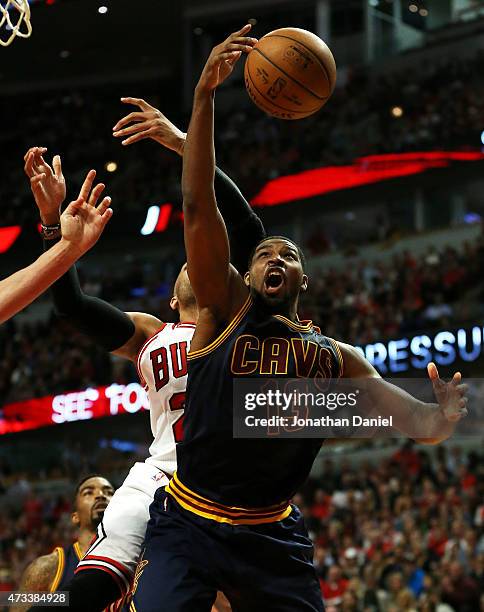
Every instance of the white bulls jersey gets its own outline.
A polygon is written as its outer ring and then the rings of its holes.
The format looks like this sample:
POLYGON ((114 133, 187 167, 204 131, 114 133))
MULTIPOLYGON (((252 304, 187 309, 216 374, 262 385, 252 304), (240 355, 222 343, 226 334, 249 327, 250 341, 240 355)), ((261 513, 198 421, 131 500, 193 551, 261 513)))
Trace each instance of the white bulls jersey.
POLYGON ((183 419, 186 387, 187 383, 187 356, 195 329, 195 324, 183 322, 176 324, 164 324, 162 328, 146 341, 139 353, 137 363, 138 375, 149 397, 151 427, 154 439, 150 449, 150 457, 145 461, 172 475, 176 468, 176 442, 180 441, 183 431, 183 419))

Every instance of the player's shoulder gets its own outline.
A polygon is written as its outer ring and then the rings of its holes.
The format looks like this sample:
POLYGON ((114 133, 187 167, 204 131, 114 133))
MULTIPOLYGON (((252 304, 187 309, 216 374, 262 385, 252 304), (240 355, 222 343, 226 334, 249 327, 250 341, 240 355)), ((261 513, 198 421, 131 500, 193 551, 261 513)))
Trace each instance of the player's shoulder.
POLYGON ((364 355, 361 350, 349 344, 339 341, 334 341, 338 346, 343 359, 346 376, 355 378, 360 377, 369 378, 379 377, 378 373, 364 355))
POLYGON ((156 317, 147 313, 135 312, 128 312, 126 313, 133 322, 137 330, 142 331, 147 338, 153 335, 158 331, 163 328, 166 324, 156 317))
POLYGON ((57 573, 61 554, 63 554, 63 550, 56 548, 52 553, 38 557, 29 564, 25 570, 22 579, 22 588, 29 590, 36 590, 40 591, 49 590, 57 573))
POLYGON ((167 347, 174 343, 185 341, 190 342, 196 327, 196 323, 191 321, 183 321, 176 323, 168 323, 157 320, 157 325, 152 321, 147 330, 144 341, 138 352, 138 361, 145 354, 147 349, 151 348, 155 345, 167 347))

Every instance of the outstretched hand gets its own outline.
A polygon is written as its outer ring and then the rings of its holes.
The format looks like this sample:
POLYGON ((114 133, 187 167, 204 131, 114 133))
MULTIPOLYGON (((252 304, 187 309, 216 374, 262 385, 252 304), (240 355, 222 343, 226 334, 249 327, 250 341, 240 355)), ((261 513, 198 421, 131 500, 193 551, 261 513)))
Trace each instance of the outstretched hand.
POLYGON ((467 415, 467 396, 468 386, 465 384, 461 384, 461 372, 456 372, 450 382, 446 382, 440 379, 437 367, 434 363, 429 363, 427 367, 428 374, 433 386, 434 394, 439 405, 446 419, 451 422, 457 422, 467 415))
POLYGON ((96 170, 90 170, 81 188, 78 199, 71 203, 60 217, 62 235, 62 239, 68 242, 78 251, 80 256, 90 249, 96 243, 113 213, 110 207, 111 197, 106 197, 97 205, 99 199, 105 187, 102 183, 93 188, 96 175, 96 170))
POLYGON ((128 97, 126 98, 121 98, 122 104, 129 104, 137 106, 141 111, 132 112, 121 119, 113 128, 113 136, 117 138, 123 138, 122 145, 130 145, 145 139, 152 139, 169 149, 174 151, 182 156, 186 135, 180 130, 159 110, 148 103, 143 99, 128 97))
POLYGON ((52 166, 47 163, 43 157, 48 150, 44 147, 34 147, 29 149, 24 157, 25 164, 24 171, 30 179, 31 187, 43 223, 48 225, 58 223, 60 214, 60 208, 66 197, 66 185, 62 170, 61 158, 57 154, 53 159, 52 166))
POLYGON ((258 39, 246 36, 250 31, 253 25, 247 24, 240 30, 232 34, 222 43, 214 47, 207 61, 203 70, 198 84, 197 89, 210 92, 214 90, 229 77, 242 54, 251 52, 253 48, 258 43, 258 39))

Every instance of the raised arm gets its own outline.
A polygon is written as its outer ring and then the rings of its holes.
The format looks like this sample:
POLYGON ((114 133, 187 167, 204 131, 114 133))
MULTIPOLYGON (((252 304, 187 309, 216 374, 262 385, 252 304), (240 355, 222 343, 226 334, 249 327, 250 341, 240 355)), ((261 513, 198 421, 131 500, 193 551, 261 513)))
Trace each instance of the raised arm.
POLYGON ((214 187, 215 167, 214 134, 214 91, 231 73, 242 52, 250 52, 257 40, 246 36, 252 27, 248 25, 214 48, 207 61, 195 91, 192 115, 184 149, 182 185, 185 222, 184 227, 189 277, 201 312, 207 307, 216 322, 221 323, 228 320, 233 312, 241 305, 247 295, 247 290, 241 278, 230 265, 229 245, 224 221, 217 207, 214 187))
MULTIPOLYGON (((227 227, 230 249, 230 261, 242 276, 246 271, 249 256, 257 244, 267 235, 263 224, 232 179, 220 168, 216 167, 214 183, 215 193, 218 207, 227 227)), ((128 146, 146 139, 151 139, 182 156, 187 136, 159 110, 141 98, 121 98, 122 103, 135 106, 138 110, 131 112, 118 121, 113 128, 113 137, 122 138, 122 146, 128 146)))
POLYGON ((42 255, 32 264, 0 282, 0 323, 10 318, 29 304, 47 289, 74 264, 74 262, 96 243, 112 215, 112 211, 109 207, 111 201, 105 198, 97 207, 88 206, 85 201, 80 198, 68 206, 60 218, 60 224, 62 231, 62 238, 51 251, 42 255))
POLYGON ((405 435, 423 444, 437 444, 449 438, 453 433, 457 422, 467 414, 467 400, 465 396, 467 391, 467 385, 461 384, 461 376, 458 371, 451 381, 447 383, 440 379, 435 364, 430 363, 428 367, 428 373, 433 385, 434 393, 438 403, 433 404, 420 401, 399 387, 383 380, 375 369, 353 346, 339 342, 339 346, 343 356, 345 377, 355 379, 380 379, 374 384, 367 385, 372 405, 378 415, 385 417, 392 416, 395 428, 405 435))
MULTIPOLYGON (((90 337, 106 350, 132 360, 136 358, 139 348, 150 334, 161 326, 161 321, 155 317, 142 313, 126 313, 98 298, 89 296, 83 293, 79 281, 76 266, 72 265, 63 276, 52 285, 51 291, 57 315, 67 320, 80 331, 90 337)), ((65 180, 63 176, 60 156, 54 156, 52 167, 43 159, 46 149, 32 148, 25 156, 25 170, 31 181, 32 190, 43 224, 55 228, 66 193, 65 180)), ((96 173, 90 170, 81 188, 80 195, 90 206, 95 207, 104 188, 103 184, 94 185, 96 173)), ((44 234, 44 249, 49 253, 56 249, 60 236, 58 232, 46 230, 44 234)))

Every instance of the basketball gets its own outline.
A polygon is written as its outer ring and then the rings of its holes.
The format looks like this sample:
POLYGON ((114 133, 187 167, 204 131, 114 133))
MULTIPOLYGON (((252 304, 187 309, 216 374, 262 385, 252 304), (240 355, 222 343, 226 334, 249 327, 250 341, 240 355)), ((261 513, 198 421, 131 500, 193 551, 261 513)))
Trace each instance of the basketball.
POLYGON ((320 38, 311 32, 297 28, 282 28, 273 31, 262 37, 248 56, 245 66, 245 84, 250 97, 259 108, 269 114, 280 119, 293 120, 310 116, 322 108, 332 94, 336 80, 336 64, 330 49, 320 38))

